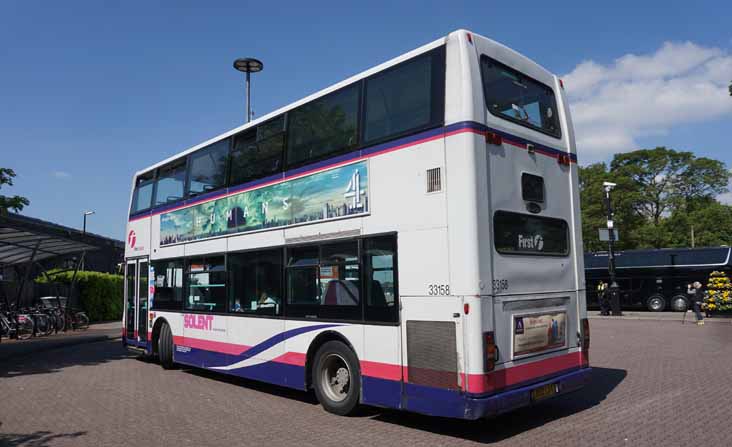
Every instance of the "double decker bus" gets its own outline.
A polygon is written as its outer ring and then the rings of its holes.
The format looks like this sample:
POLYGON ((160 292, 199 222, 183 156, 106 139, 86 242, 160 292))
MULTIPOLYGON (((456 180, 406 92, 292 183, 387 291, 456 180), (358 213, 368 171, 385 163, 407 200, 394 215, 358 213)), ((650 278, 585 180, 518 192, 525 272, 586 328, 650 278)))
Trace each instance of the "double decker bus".
POLYGON ((303 390, 313 390, 325 410, 345 416, 361 404, 457 418, 475 419, 494 415, 580 389, 589 379, 589 328, 586 311, 575 143, 563 82, 530 59, 498 43, 465 30, 459 30, 135 173, 127 228, 124 345, 156 357, 165 369, 182 364, 303 390))

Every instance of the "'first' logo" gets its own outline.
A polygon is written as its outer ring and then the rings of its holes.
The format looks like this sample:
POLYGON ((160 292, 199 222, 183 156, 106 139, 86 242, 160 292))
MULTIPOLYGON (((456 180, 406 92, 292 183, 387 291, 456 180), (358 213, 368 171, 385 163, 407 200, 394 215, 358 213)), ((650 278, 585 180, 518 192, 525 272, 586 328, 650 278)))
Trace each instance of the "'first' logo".
POLYGON ((136 234, 134 230, 130 230, 127 240, 130 247, 131 248, 135 248, 136 242, 136 234))

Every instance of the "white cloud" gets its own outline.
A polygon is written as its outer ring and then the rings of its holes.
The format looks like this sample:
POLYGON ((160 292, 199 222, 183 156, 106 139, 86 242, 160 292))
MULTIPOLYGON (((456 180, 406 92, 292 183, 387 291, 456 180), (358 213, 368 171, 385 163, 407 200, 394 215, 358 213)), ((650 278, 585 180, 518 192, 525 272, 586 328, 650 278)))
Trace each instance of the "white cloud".
POLYGON ((64 180, 70 179, 73 176, 69 173, 64 171, 54 171, 53 173, 53 177, 57 179, 64 180))
POLYGON ((732 55, 722 49, 703 47, 690 42, 680 43, 666 42, 654 54, 642 55, 626 54, 606 66, 590 60, 582 62, 570 73, 563 77, 569 95, 577 138, 578 151, 583 161, 593 161, 605 159, 613 153, 638 149, 636 139, 640 137, 665 134, 674 127, 716 118, 732 114, 732 102, 727 89, 732 76, 732 55))
POLYGON ((732 205, 732 192, 727 192, 717 196, 717 200, 722 203, 728 205, 732 205))

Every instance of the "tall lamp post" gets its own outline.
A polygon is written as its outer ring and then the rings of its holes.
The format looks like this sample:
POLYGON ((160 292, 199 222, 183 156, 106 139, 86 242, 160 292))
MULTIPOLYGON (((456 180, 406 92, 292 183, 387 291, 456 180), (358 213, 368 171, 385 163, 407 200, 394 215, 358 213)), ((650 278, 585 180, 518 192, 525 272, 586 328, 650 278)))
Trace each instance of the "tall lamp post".
POLYGON ((82 233, 85 234, 86 232, 86 228, 87 216, 89 216, 95 214, 95 211, 85 211, 83 214, 83 229, 82 233))
MULTIPOLYGON (((92 210, 88 210, 83 213, 83 223, 82 234, 85 235, 86 233, 86 229, 87 217, 96 213, 92 210)), ((80 268, 83 272, 85 269, 84 256, 82 256, 80 268)))
POLYGON ((614 243, 616 239, 614 225, 614 212, 612 206, 610 193, 617 184, 609 182, 604 182, 603 185, 605 193, 604 201, 606 206, 607 216, 608 242, 608 269, 611 283, 609 289, 610 300, 612 315, 621 317, 622 313, 620 308, 619 291, 619 287, 616 278, 616 268, 614 248, 614 243))
POLYGON ((250 77, 251 73, 259 72, 263 70, 263 64, 260 60, 253 58, 239 58, 234 61, 233 66, 235 69, 246 74, 246 123, 250 122, 252 115, 251 111, 250 88, 250 77))

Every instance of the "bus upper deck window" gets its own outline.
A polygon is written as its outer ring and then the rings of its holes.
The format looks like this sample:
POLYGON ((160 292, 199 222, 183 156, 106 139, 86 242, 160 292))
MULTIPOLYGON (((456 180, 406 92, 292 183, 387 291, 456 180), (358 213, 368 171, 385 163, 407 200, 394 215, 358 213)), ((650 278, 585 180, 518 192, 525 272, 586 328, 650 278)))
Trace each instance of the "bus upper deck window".
POLYGON ((543 177, 526 173, 522 173, 522 194, 523 200, 533 202, 544 203, 544 181, 543 177))

